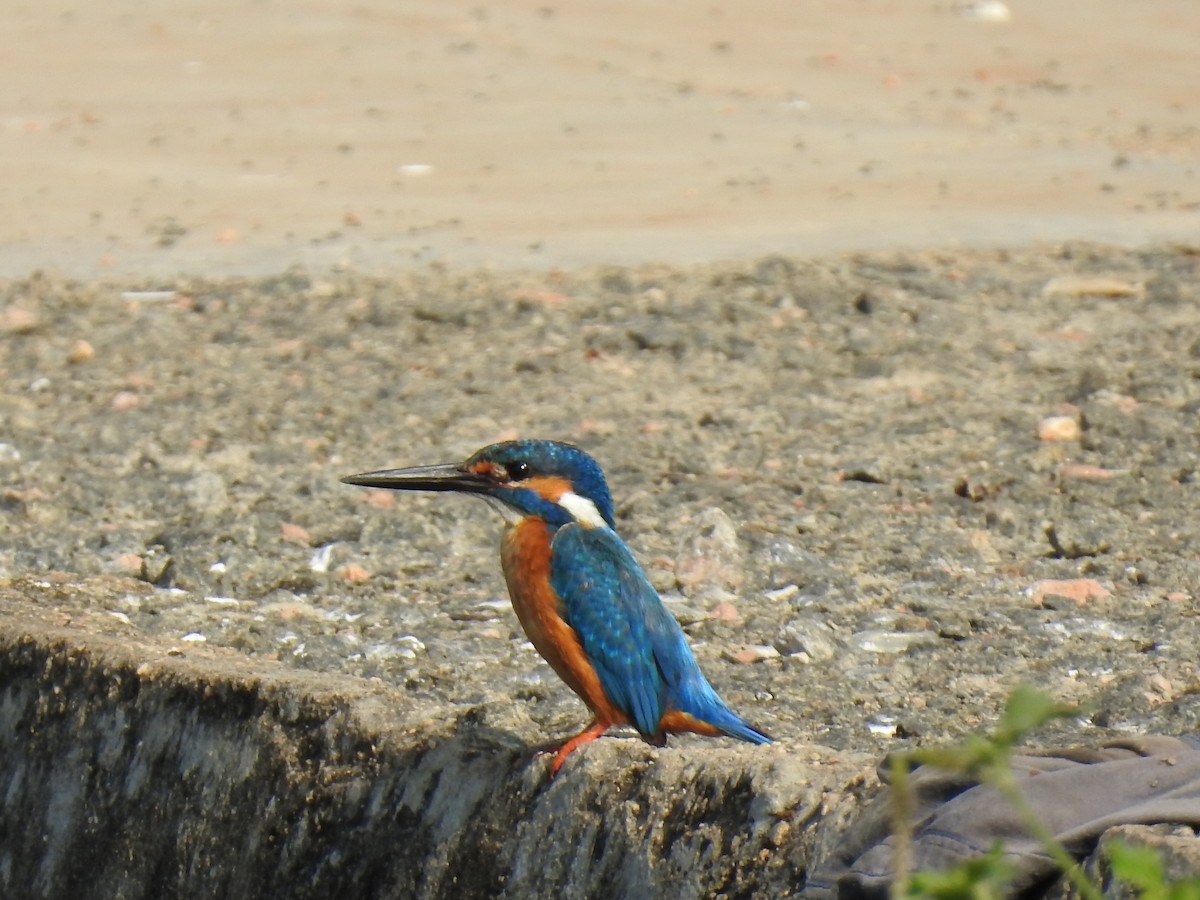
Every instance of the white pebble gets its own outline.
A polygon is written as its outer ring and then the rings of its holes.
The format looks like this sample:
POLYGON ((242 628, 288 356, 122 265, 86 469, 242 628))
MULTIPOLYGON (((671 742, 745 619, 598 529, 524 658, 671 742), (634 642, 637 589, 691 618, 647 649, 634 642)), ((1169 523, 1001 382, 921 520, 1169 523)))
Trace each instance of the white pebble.
POLYGON ((977 2, 968 3, 961 7, 961 12, 965 17, 984 22, 1001 23, 1010 21, 1012 16, 1011 11, 1007 5, 999 0, 977 0, 977 2))
POLYGON ((893 717, 887 716, 881 716, 876 719, 868 721, 867 726, 870 733, 877 735, 888 737, 893 737, 897 734, 898 727, 897 723, 893 717))
POLYGON ((318 548, 312 556, 310 560, 310 570, 316 573, 324 573, 328 572, 334 544, 325 544, 318 548))
POLYGON ((891 632, 879 630, 869 630, 853 634, 848 642, 853 646, 865 651, 883 654, 896 654, 905 652, 912 644, 929 643, 936 641, 937 636, 934 632, 925 630, 912 632, 891 632))
POLYGON ((775 589, 766 591, 764 595, 767 599, 778 602, 785 601, 799 594, 800 590, 798 586, 793 583, 775 589))
POLYGON ((397 640, 398 644, 405 645, 416 652, 422 652, 426 650, 426 645, 412 634, 400 636, 397 640))
POLYGON ((1050 442, 1063 442, 1076 441, 1080 439, 1082 432, 1079 422, 1073 416, 1051 416, 1042 420, 1038 429, 1038 436, 1040 440, 1050 442))

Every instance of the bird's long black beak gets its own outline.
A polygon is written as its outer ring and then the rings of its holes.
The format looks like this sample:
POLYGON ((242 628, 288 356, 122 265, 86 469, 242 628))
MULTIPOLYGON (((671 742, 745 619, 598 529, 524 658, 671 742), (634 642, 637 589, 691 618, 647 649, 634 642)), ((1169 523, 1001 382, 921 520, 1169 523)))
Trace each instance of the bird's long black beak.
POLYGON ((341 479, 343 483, 373 488, 427 491, 450 491, 479 494, 488 493, 493 486, 492 482, 483 476, 465 470, 458 464, 443 464, 376 471, 349 476, 341 479))

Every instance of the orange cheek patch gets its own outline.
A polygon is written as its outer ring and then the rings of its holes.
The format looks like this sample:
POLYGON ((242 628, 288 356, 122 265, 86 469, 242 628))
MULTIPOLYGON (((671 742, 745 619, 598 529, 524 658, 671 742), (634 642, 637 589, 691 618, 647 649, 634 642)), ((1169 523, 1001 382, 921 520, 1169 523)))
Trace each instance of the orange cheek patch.
POLYGON ((519 484, 523 487, 533 490, 546 500, 557 503, 563 495, 572 489, 570 482, 563 478, 551 476, 540 476, 527 479, 519 484))

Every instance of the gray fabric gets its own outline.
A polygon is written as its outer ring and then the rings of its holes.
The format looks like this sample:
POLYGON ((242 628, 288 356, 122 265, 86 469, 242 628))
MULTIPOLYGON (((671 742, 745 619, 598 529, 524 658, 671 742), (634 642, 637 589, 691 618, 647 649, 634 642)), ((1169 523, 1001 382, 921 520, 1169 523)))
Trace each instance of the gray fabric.
MULTIPOLYGON (((1065 847, 1079 858, 1087 857, 1106 828, 1122 824, 1180 823, 1200 828, 1200 742, 1192 734, 1184 738, 1150 737, 1121 740, 1096 749, 1071 748, 1013 757, 1012 769, 1024 796, 1065 847)), ((1014 898, 1045 884, 1058 873, 1054 863, 1024 830, 1007 801, 993 789, 960 775, 922 766, 910 774, 915 813, 911 857, 914 870, 939 870, 981 855, 1001 841, 1006 859, 1018 871, 1008 894, 1014 898)), ((892 843, 889 798, 886 788, 844 833, 835 850, 815 867, 801 896, 818 899, 885 898, 891 881, 892 843)))

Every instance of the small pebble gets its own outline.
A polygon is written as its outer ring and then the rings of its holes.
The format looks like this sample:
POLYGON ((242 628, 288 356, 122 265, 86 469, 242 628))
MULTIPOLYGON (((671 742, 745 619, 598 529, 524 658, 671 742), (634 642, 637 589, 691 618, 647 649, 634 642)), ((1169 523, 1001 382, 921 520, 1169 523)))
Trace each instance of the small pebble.
POLYGON ((67 355, 66 359, 69 364, 76 364, 92 360, 97 355, 94 348, 87 340, 79 339, 74 342, 67 355))
POLYGON ((775 647, 782 655, 799 656, 803 654, 807 661, 821 662, 831 659, 837 655, 838 645, 832 629, 825 623, 816 618, 804 617, 789 623, 784 627, 773 643, 775 647))
POLYGON ((325 544, 317 549, 310 559, 309 566, 310 570, 319 574, 328 572, 334 544, 325 544))
POLYGON ((662 593, 661 599, 680 624, 686 627, 705 620, 707 616, 702 610, 689 603, 688 599, 679 593, 662 593))
POLYGON ((1045 598, 1049 596, 1061 597, 1069 599, 1082 606, 1092 599, 1101 599, 1111 596, 1111 592, 1095 579, 1048 579, 1035 582, 1025 592, 1030 595, 1035 604, 1042 605, 1045 598))
POLYGON ((117 557, 115 561, 118 568, 127 573, 137 576, 141 574, 143 564, 143 560, 140 555, 133 553, 124 553, 117 557))
POLYGON ((164 581, 174 564, 172 557, 161 546, 157 545, 148 550, 143 556, 139 576, 142 580, 152 584, 158 584, 164 581))
POLYGON ((351 563, 343 566, 337 570, 337 574, 345 581, 351 583, 364 583, 370 579, 370 574, 364 567, 351 563))
POLYGON ((924 630, 912 632, 893 632, 878 630, 868 630, 851 635, 849 642, 852 646, 865 651, 883 654, 897 654, 905 652, 914 645, 936 643, 938 638, 935 632, 924 630))
POLYGON ((898 727, 898 723, 892 716, 880 716, 868 721, 867 726, 870 733, 876 735, 887 737, 894 737, 897 733, 898 727))
POLYGON ((1071 478, 1097 481, 1110 479, 1127 474, 1129 470, 1117 469, 1108 469, 1092 465, 1067 463, 1060 468, 1060 474, 1065 478, 1071 478))
POLYGON ((1050 442, 1076 441, 1080 439, 1082 432, 1079 422, 1072 416, 1051 416, 1042 420, 1038 429, 1038 436, 1040 440, 1050 442))
POLYGON ((310 533, 303 527, 289 522, 281 523, 280 530, 281 534, 284 540, 301 546, 308 546, 311 539, 310 533))
POLYGON ((1005 23, 1011 21, 1012 14, 1010 8, 1000 0, 978 0, 960 7, 961 14, 967 18, 982 22, 995 23, 1005 23))
POLYGON ((395 492, 387 490, 368 490, 365 495, 365 501, 369 506, 379 509, 392 509, 395 505, 395 492))
POLYGON ((1174 695, 1175 691, 1174 687, 1171 681, 1164 676, 1156 673, 1150 677, 1149 682, 1154 691, 1169 699, 1174 695))
POLYGON ((764 592, 764 596, 769 600, 777 602, 786 601, 799 594, 800 590, 798 586, 794 584, 789 584, 778 588, 764 592))
POLYGON ((497 609, 486 604, 481 604, 469 609, 449 612, 448 616, 452 621, 473 622, 479 622, 494 621, 499 618, 500 613, 497 609))
POLYGON ((781 655, 777 649, 769 645, 747 645, 725 654, 725 658, 733 662, 741 664, 751 664, 777 658, 781 655))
POLYGON ((420 640, 410 633, 397 638, 397 644, 407 647, 416 652, 424 652, 427 646, 420 640))
POLYGON ((1140 294, 1143 288, 1141 284, 1119 279, 1107 277, 1061 276, 1050 280, 1043 288, 1042 293, 1046 298, 1057 295, 1068 296, 1088 296, 1119 297, 1136 296, 1140 294))
POLYGON ((40 323, 36 315, 32 311, 19 307, 11 306, 0 313, 0 330, 13 334, 27 334, 36 330, 40 323))
POLYGON ((110 404, 112 409, 119 412, 131 410, 136 408, 141 405, 141 397, 135 393, 128 391, 119 391, 113 397, 110 404))
POLYGON ((716 604, 709 613, 709 618, 716 621, 735 622, 740 619, 740 614, 736 606, 732 603, 725 601, 716 604))

